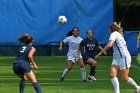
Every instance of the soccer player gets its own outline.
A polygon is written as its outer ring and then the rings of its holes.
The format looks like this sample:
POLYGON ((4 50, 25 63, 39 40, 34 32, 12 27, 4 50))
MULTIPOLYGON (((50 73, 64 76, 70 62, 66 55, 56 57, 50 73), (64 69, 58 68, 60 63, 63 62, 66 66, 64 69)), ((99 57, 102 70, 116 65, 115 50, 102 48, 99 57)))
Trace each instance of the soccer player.
POLYGON ((86 79, 86 72, 84 67, 84 63, 81 54, 78 60, 78 55, 77 50, 78 52, 78 47, 80 43, 82 40, 83 39, 79 37, 79 28, 78 27, 74 27, 71 32, 70 32, 66 35, 69 37, 66 37, 62 42, 61 40, 59 50, 62 51, 63 42, 64 43, 68 43, 69 47, 69 49, 67 55, 67 57, 66 61, 67 59, 67 64, 65 69, 64 70, 62 75, 60 79, 60 81, 63 81, 65 77, 69 72, 72 68, 74 63, 76 63, 76 60, 78 65, 79 65, 81 71, 82 79, 84 82, 86 79))
POLYGON ((29 79, 32 83, 37 93, 42 93, 41 90, 41 89, 38 83, 37 82, 35 75, 32 70, 30 64, 36 69, 38 70, 38 67, 35 62, 33 58, 33 56, 36 50, 32 45, 33 44, 32 40, 33 40, 32 36, 28 34, 23 34, 19 39, 18 38, 19 42, 24 44, 26 45, 24 45, 19 48, 17 56, 15 62, 13 64, 13 70, 15 74, 21 78, 20 85, 19 84, 20 93, 24 93, 24 89, 26 81, 27 80, 29 79))
POLYGON ((111 81, 115 91, 115 93, 120 93, 119 82, 117 76, 118 72, 120 71, 121 76, 122 80, 126 82, 127 84, 131 85, 134 89, 134 93, 139 93, 140 89, 140 85, 139 87, 134 80, 130 77, 128 76, 129 72, 129 68, 131 67, 131 57, 129 52, 127 48, 126 42, 123 37, 124 36, 120 33, 120 29, 116 26, 113 24, 111 24, 109 28, 110 33, 111 33, 108 44, 105 47, 95 58, 96 58, 101 55, 104 51, 106 51, 112 47, 113 47, 113 59, 110 71, 111 81))
MULTIPOLYGON (((81 49, 82 53, 82 56, 85 63, 85 64, 89 64, 91 66, 90 71, 90 73, 88 77, 88 80, 92 82, 92 81, 96 81, 95 75, 96 71, 95 68, 96 70, 96 65, 97 63, 95 59, 95 47, 98 47, 101 51, 103 49, 98 43, 98 42, 94 37, 93 39, 94 32, 90 29, 85 33, 87 34, 87 38, 83 39, 81 43, 80 44, 78 54, 81 49)), ((105 52, 104 52, 105 54, 107 53, 105 52)))
POLYGON ((138 33, 137 42, 137 51, 138 53, 137 58, 139 65, 140 63, 140 32, 138 33))

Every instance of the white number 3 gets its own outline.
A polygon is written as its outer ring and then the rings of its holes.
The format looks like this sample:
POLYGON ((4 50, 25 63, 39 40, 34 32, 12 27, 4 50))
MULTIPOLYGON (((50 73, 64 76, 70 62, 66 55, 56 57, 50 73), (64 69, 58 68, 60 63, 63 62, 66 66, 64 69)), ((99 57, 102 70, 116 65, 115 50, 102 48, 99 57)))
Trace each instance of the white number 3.
POLYGON ((21 51, 19 52, 24 53, 25 49, 26 51, 26 46, 23 46, 21 51))

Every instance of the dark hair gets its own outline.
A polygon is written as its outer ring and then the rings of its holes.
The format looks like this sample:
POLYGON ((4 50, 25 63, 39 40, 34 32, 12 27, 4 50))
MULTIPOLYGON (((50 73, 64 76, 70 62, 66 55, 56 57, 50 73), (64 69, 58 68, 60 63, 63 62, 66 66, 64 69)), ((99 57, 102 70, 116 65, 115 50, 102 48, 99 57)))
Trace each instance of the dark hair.
POLYGON ((73 27, 72 29, 72 33, 74 29, 77 28, 79 33, 79 28, 77 27, 73 27))
POLYGON ((22 34, 24 35, 20 36, 21 37, 17 40, 21 43, 23 43, 27 44, 31 43, 33 39, 31 35, 27 34, 22 34))
POLYGON ((71 31, 67 32, 66 36, 69 37, 67 36, 72 36, 72 31, 70 30, 71 31))
POLYGON ((93 34, 94 36, 94 31, 91 30, 93 29, 88 29, 86 32, 87 35, 90 30, 93 34))
POLYGON ((75 28, 77 28, 79 33, 79 29, 78 27, 73 27, 71 31, 70 29, 69 33, 68 31, 66 35, 68 38, 68 36, 72 36, 72 33, 75 28))

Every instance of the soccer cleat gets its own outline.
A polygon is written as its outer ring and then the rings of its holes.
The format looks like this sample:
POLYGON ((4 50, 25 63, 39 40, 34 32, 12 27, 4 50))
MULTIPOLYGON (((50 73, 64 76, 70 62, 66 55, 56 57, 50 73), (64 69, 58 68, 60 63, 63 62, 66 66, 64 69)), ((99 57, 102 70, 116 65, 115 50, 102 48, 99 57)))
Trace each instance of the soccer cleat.
POLYGON ((134 89, 134 93, 139 93, 140 91, 140 86, 138 86, 137 89, 134 89))
POLYGON ((96 79, 94 76, 93 76, 88 76, 88 81, 92 82, 97 80, 96 79))
POLYGON ((60 82, 63 82, 64 80, 65 79, 61 77, 60 80, 60 82))

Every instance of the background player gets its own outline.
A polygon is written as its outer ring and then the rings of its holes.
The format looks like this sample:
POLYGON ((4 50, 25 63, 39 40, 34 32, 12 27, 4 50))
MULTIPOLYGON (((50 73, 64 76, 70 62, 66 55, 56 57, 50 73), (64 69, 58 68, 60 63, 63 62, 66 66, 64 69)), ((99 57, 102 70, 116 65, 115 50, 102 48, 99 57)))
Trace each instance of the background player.
POLYGON ((37 93, 42 93, 41 90, 41 89, 38 83, 37 82, 35 75, 32 70, 30 66, 30 64, 36 69, 38 69, 38 67, 35 62, 33 58, 33 56, 36 50, 32 45, 33 44, 32 41, 33 39, 31 35, 27 34, 24 34, 18 39, 20 43, 24 43, 26 45, 23 45, 23 46, 19 48, 18 53, 18 54, 14 63, 13 64, 13 69, 16 75, 20 77, 21 79, 20 84, 19 88, 20 86, 20 93, 23 93, 24 91, 25 84, 27 79, 29 79, 32 83, 37 93))
MULTIPOLYGON (((94 37, 93 39, 94 32, 90 29, 85 33, 87 34, 87 38, 83 39, 81 43, 80 44, 79 48, 82 48, 79 50, 82 50, 82 56, 85 63, 85 64, 89 64, 91 66, 90 71, 90 75, 89 73, 88 80, 90 81, 94 81, 92 80, 96 81, 95 75, 96 71, 95 68, 96 70, 96 66, 97 62, 95 60, 95 47, 98 47, 101 51, 103 49, 98 43, 98 42, 94 37)), ((105 54, 107 53, 105 52, 104 52, 105 54)))
POLYGON ((69 36, 64 39, 64 40, 60 42, 60 45, 59 50, 63 51, 62 50, 63 43, 68 43, 69 47, 69 49, 67 55, 67 63, 66 67, 63 72, 62 77, 61 75, 60 81, 63 81, 65 77, 72 68, 74 63, 77 61, 77 63, 79 66, 81 71, 82 79, 84 82, 86 79, 86 72, 84 67, 84 63, 82 59, 82 57, 80 54, 79 60, 77 55, 78 47, 79 45, 82 40, 83 39, 78 36, 79 34, 79 28, 78 27, 74 27, 71 32, 68 32, 67 36, 69 36))
POLYGON ((131 67, 131 57, 129 52, 127 48, 126 42, 123 37, 122 33, 121 33, 119 28, 116 25, 112 24, 111 26, 110 24, 109 30, 111 34, 109 40, 108 44, 106 46, 96 57, 96 58, 100 55, 105 51, 106 51, 112 47, 113 47, 113 59, 110 71, 111 81, 115 90, 115 93, 120 93, 119 82, 117 76, 117 75, 120 70, 122 80, 126 82, 127 84, 131 85, 134 89, 134 93, 139 93, 140 89, 140 85, 139 87, 134 80, 130 77, 128 76, 129 72, 129 68, 131 67))
POLYGON ((140 32, 138 33, 137 42, 137 49, 138 53, 137 58, 139 65, 140 63, 140 32))

